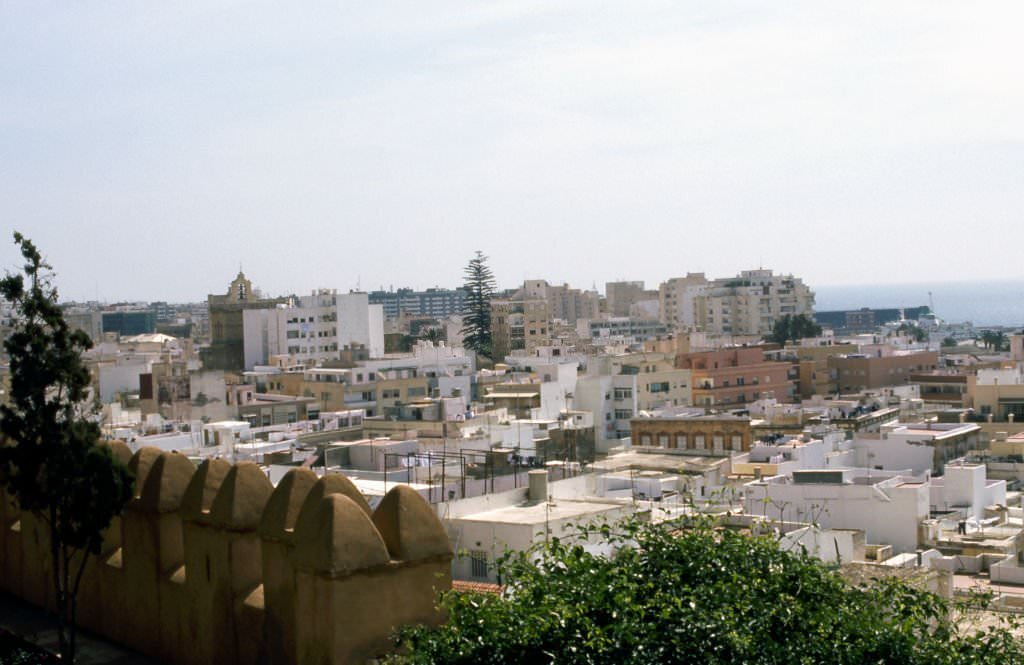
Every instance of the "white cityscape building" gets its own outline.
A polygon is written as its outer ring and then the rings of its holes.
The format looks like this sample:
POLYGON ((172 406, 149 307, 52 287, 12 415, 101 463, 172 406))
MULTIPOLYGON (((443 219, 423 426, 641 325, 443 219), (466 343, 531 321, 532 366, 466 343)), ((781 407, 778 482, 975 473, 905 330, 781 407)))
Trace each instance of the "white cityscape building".
POLYGON ((266 365, 272 356, 287 355, 313 363, 339 358, 342 349, 356 345, 367 347, 370 357, 380 357, 384 355, 383 310, 380 304, 370 305, 366 293, 337 294, 336 290, 320 289, 289 304, 270 309, 252 309, 243 312, 245 369, 250 370, 259 365, 266 365))

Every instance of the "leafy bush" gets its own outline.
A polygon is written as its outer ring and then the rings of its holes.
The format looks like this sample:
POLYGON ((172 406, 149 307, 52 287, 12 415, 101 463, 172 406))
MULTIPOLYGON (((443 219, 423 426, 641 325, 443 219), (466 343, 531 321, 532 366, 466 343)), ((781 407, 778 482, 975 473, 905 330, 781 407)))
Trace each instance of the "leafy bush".
POLYGON ((950 617, 958 608, 948 601, 893 577, 855 586, 807 554, 782 551, 775 540, 715 528, 710 522, 695 522, 680 530, 678 525, 629 522, 614 526, 582 527, 574 542, 556 539, 525 553, 509 553, 498 563, 506 589, 499 595, 447 592, 441 601, 450 618, 444 626, 406 628, 397 639, 404 649, 393 663, 605 663, 612 664, 683 663, 988 663, 1024 662, 1024 646, 1006 627, 964 634, 950 617), (589 553, 581 543, 597 536, 620 548, 614 556, 589 553))

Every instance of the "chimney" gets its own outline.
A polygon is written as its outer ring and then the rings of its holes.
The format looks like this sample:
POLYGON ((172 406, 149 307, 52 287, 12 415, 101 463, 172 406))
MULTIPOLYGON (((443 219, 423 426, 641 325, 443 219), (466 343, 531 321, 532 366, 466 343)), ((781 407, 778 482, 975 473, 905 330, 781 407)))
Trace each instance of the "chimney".
POLYGON ((528 472, 528 500, 535 502, 547 501, 548 497, 548 473, 546 469, 536 469, 528 472))

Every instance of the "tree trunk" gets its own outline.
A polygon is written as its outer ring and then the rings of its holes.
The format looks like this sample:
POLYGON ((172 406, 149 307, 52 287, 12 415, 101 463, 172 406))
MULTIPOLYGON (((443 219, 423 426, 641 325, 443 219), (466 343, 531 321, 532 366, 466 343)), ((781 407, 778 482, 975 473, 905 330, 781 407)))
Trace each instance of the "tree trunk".
POLYGON ((67 565, 62 565, 63 559, 62 546, 58 539, 57 530, 57 520, 56 509, 51 507, 49 529, 51 556, 51 564, 54 586, 54 592, 56 596, 56 607, 58 623, 58 640, 61 659, 73 664, 74 654, 69 649, 67 639, 65 622, 67 601, 66 594, 67 587, 64 581, 64 571, 67 565))

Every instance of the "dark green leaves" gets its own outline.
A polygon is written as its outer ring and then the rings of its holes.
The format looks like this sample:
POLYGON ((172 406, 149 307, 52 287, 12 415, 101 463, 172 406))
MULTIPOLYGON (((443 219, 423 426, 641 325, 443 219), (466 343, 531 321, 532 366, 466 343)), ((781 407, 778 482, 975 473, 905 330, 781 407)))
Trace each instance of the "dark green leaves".
POLYGON ((62 623, 59 635, 63 657, 73 661, 75 597, 86 560, 82 552, 99 552, 103 531, 131 498, 132 478, 128 469, 114 459, 109 449, 99 445, 100 430, 88 401, 91 393, 91 376, 81 354, 92 346, 85 332, 70 330, 58 305, 56 289, 52 286, 49 268, 32 242, 15 232, 15 239, 26 262, 22 274, 9 274, 0 281, 0 295, 15 307, 15 324, 3 345, 10 361, 10 402, 0 407, 0 480, 22 510, 35 513, 48 527, 53 578, 59 615, 72 626, 70 641, 66 639, 62 623))
POLYGON ((775 541, 716 528, 709 522, 697 521, 686 525, 625 523, 614 527, 581 527, 577 542, 556 541, 530 552, 509 554, 501 563, 502 577, 508 584, 502 597, 450 592, 442 599, 450 620, 443 627, 406 629, 401 640, 408 650, 398 661, 410 663, 842 663, 983 663, 1024 662, 1022 644, 1006 631, 960 635, 946 619, 955 608, 945 600, 893 578, 856 588, 809 556, 781 551, 775 541), (621 549, 612 557, 591 554, 579 544, 586 540, 610 541, 621 549))
POLYGON ((819 336, 822 331, 821 326, 816 323, 812 317, 805 314, 793 315, 787 314, 774 321, 771 333, 766 337, 767 341, 776 343, 783 346, 790 341, 796 342, 801 339, 819 336))
POLYGON ((491 329, 491 302, 495 289, 495 282, 493 274, 487 264, 487 257, 478 250, 464 269, 464 288, 467 293, 464 303, 462 335, 463 333, 463 346, 489 358, 492 348, 491 329))

